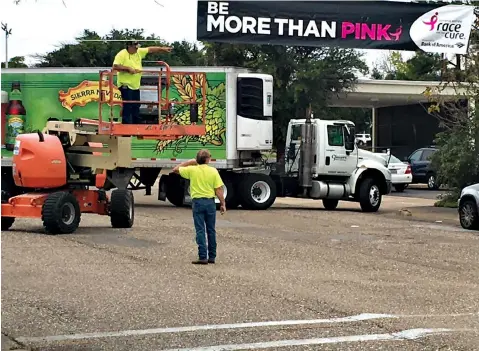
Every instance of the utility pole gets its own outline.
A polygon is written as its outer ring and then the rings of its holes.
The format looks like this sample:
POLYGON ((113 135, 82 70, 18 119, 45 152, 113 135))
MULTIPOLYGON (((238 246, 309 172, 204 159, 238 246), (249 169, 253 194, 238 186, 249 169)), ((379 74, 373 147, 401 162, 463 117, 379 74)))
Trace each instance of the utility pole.
POLYGON ((11 36, 12 31, 11 27, 9 30, 7 24, 2 22, 1 25, 2 30, 5 32, 5 56, 6 54, 5 61, 5 68, 8 68, 8 38, 10 34, 11 36))

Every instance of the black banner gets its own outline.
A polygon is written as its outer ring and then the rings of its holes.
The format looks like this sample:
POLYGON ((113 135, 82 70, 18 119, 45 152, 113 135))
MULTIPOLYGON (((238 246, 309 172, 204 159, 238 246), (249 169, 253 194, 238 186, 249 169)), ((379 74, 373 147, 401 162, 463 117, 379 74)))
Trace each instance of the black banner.
POLYGON ((473 6, 449 5, 445 3, 425 4, 384 1, 209 1, 199 0, 198 5, 197 39, 201 41, 236 43, 352 48, 363 49, 416 50, 420 48, 426 52, 466 53, 473 18, 473 6))

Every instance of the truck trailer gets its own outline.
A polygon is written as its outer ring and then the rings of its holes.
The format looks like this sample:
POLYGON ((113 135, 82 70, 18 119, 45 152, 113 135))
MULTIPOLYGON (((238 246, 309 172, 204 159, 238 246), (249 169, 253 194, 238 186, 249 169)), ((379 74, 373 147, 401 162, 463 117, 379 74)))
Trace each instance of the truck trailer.
MULTIPOLYGON (((267 74, 255 73, 243 68, 231 67, 171 67, 172 72, 204 72, 206 79, 206 135, 186 136, 171 140, 156 140, 132 137, 131 148, 131 165, 135 170, 129 184, 131 190, 145 189, 148 196, 163 169, 170 169, 182 162, 195 157, 197 150, 208 148, 212 155, 211 165, 217 168, 225 184, 226 208, 242 207, 251 210, 263 210, 269 208, 277 197, 302 197, 322 200, 326 209, 335 209, 339 200, 359 202, 363 211, 378 211, 383 195, 390 192, 390 174, 384 161, 365 151, 357 149, 353 122, 312 119, 292 119, 288 126, 285 163, 270 162, 267 156, 273 149, 273 77, 267 74)), ((12 172, 12 148, 16 134, 44 130, 48 121, 74 121, 82 118, 95 119, 99 114, 99 72, 108 68, 47 68, 3 69, 1 78, 3 91, 9 94, 9 104, 2 104, 3 131, 2 138, 2 174, 8 178, 12 172), (13 105, 17 106, 15 112, 9 108, 13 105)), ((167 200, 176 206, 184 206, 190 203, 188 182, 175 173, 160 175, 158 200, 167 200)), ((173 75, 169 84, 170 101, 190 101, 195 88, 192 82, 179 75, 173 75)), ((158 75, 143 74, 140 101, 158 101, 158 93, 152 93, 151 87, 158 84, 158 75)), ((145 124, 158 124, 158 112, 152 105, 142 105, 140 109, 141 118, 145 124)), ((179 104, 173 107, 175 123, 188 125, 191 112, 179 104)), ((121 104, 102 107, 102 115, 111 115, 115 121, 120 120, 121 104)), ((118 88, 114 85, 112 90, 103 93, 114 95, 114 100, 121 100, 118 88)), ((199 87, 204 82, 196 82, 199 87)))

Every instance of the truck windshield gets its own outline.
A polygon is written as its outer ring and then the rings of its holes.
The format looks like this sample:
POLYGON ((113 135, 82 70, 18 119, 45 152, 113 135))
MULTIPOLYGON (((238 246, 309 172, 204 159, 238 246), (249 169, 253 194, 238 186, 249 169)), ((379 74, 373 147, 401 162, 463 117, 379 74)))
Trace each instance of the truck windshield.
POLYGON ((301 139, 301 125, 292 125, 291 130, 291 142, 294 141, 300 141, 301 139))

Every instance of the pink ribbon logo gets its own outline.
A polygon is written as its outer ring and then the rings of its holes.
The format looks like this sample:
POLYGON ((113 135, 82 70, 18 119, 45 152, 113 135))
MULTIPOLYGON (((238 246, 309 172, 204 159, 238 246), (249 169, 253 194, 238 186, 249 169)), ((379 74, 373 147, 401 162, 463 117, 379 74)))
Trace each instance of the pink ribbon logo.
POLYGON ((436 12, 431 18, 429 22, 424 22, 423 20, 423 23, 430 26, 430 31, 434 30, 436 24, 438 20, 438 12, 436 12))

